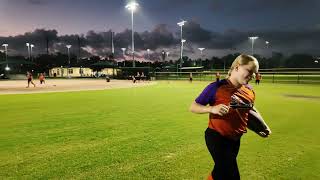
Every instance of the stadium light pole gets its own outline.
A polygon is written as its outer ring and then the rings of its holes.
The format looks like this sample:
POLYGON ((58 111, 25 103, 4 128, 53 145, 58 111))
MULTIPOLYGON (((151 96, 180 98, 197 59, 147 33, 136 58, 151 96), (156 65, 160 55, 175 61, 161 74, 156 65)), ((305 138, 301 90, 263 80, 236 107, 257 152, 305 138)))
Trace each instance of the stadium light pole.
POLYGON ((131 11, 131 18, 132 34, 132 53, 133 67, 135 67, 134 52, 134 36, 133 21, 133 16, 134 12, 137 8, 139 5, 139 4, 133 1, 131 2, 125 6, 127 9, 131 11))
POLYGON ((202 53, 204 49, 205 51, 205 48, 198 48, 200 51, 202 57, 202 53))
POLYGON ((122 52, 123 52, 124 64, 123 66, 125 66, 125 62, 126 58, 125 60, 125 54, 126 48, 121 48, 122 52))
POLYGON ((186 41, 187 40, 183 39, 181 41, 181 51, 180 58, 181 56, 180 66, 182 69, 182 64, 183 64, 182 60, 183 54, 183 50, 184 44, 186 41))
POLYGON ((269 44, 270 42, 269 41, 265 41, 266 46, 267 50, 268 53, 269 48, 269 44))
POLYGON ((5 53, 6 65, 5 70, 8 71, 10 70, 10 67, 8 65, 7 54, 7 50, 8 44, 2 44, 2 45, 5 49, 5 53))
POLYGON ((70 60, 70 47, 71 49, 72 45, 66 45, 68 52, 68 65, 69 63, 67 70, 67 75, 69 78, 69 73, 70 63, 71 65, 70 60))
POLYGON ((149 69, 151 65, 150 54, 150 49, 147 49, 147 54, 149 62, 149 69))
POLYGON ((162 54, 163 55, 165 55, 165 51, 163 49, 162 54))
MULTIPOLYGON (((267 50, 267 57, 269 54, 269 44, 270 42, 269 41, 265 41, 266 46, 267 50)), ((266 67, 267 69, 269 67, 268 63, 269 64, 267 60, 266 63, 266 67)), ((270 54, 270 58, 272 56, 271 52, 270 54)))
POLYGON ((166 53, 167 59, 168 59, 170 52, 167 51, 166 53))
MULTIPOLYGON (((180 67, 182 64, 182 56, 183 52, 182 54, 183 48, 183 27, 187 21, 183 20, 182 21, 177 23, 178 26, 180 26, 180 39, 181 43, 180 52, 180 67)), ((178 62, 177 64, 179 64, 178 62)), ((185 43, 185 40, 184 41, 185 43)))
POLYGON ((31 60, 30 57, 30 43, 26 43, 26 44, 28 51, 28 59, 31 60))
POLYGON ((150 61, 150 49, 147 49, 148 60, 149 59, 150 61))
POLYGON ((253 49, 254 45, 254 41, 260 37, 254 36, 248 38, 251 40, 252 44, 251 52, 252 50, 252 57, 254 53, 253 49))
POLYGON ((68 63, 70 67, 70 47, 71 49, 72 45, 66 45, 68 53, 68 63))
POLYGON ((205 48, 198 48, 200 51, 201 56, 200 61, 200 66, 202 66, 202 54, 204 49, 205 51, 205 48))
POLYGON ((33 53, 32 48, 33 50, 34 46, 33 44, 30 44, 30 53, 31 61, 33 61, 33 53))

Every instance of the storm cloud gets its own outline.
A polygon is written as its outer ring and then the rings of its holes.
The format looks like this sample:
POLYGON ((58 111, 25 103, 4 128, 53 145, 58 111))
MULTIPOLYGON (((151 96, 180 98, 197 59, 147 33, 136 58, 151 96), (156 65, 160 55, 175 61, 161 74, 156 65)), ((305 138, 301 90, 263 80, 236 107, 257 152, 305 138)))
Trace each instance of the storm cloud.
MULTIPOLYGON (((263 55, 271 51, 283 52, 284 54, 293 53, 309 53, 317 56, 319 49, 316 44, 320 41, 320 30, 318 27, 292 30, 285 30, 281 31, 277 30, 255 31, 242 31, 235 29, 230 29, 223 32, 216 32, 203 28, 200 24, 195 21, 190 21, 184 26, 183 33, 183 38, 187 40, 184 47, 184 54, 194 58, 199 57, 199 47, 205 47, 206 57, 215 56, 220 56, 232 52, 251 53, 251 41, 247 38, 250 36, 259 36, 259 39, 255 41, 254 48, 256 53, 263 55), (266 46, 265 41, 270 41, 269 47, 266 46), (215 52, 221 52, 218 54, 215 52)), ((80 50, 80 56, 85 57, 93 55, 102 56, 107 56, 111 54, 111 36, 112 30, 97 32, 92 30, 84 34, 59 35, 57 30, 36 29, 34 32, 27 32, 22 35, 4 37, 0 37, 0 42, 9 44, 8 50, 10 54, 27 56, 27 52, 26 42, 31 43, 35 45, 34 54, 46 54, 47 40, 49 43, 49 53, 67 53, 66 44, 72 44, 71 53, 78 55, 80 50), (81 48, 79 49, 79 43, 81 48)), ((178 58, 180 51, 180 31, 171 32, 166 24, 158 24, 151 31, 135 32, 135 51, 138 53, 146 54, 146 49, 151 49, 152 53, 158 56, 163 51, 170 52, 170 58, 178 58)), ((121 32, 115 32, 113 37, 116 56, 122 54, 121 48, 126 48, 130 53, 131 49, 131 30, 127 29, 121 32)))

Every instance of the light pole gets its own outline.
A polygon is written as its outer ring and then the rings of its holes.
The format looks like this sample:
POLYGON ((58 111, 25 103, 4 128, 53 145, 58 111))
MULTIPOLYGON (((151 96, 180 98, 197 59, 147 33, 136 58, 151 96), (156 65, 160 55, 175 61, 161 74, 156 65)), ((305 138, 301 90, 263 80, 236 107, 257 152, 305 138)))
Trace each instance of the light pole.
POLYGON ((151 65, 150 54, 150 49, 147 49, 147 54, 149 62, 149 69, 151 65))
POLYGON ((163 49, 161 53, 162 54, 161 57, 162 55, 162 60, 165 61, 165 56, 166 58, 165 51, 163 49))
POLYGON ((182 54, 183 48, 183 42, 184 44, 185 40, 183 40, 183 35, 182 37, 183 33, 183 27, 187 21, 182 20, 182 21, 177 23, 178 26, 180 26, 180 33, 181 31, 180 36, 181 45, 180 50, 180 65, 182 65, 182 58, 183 52, 182 54))
POLYGON ((181 59, 180 66, 182 69, 183 59, 182 61, 183 53, 183 47, 185 46, 183 46, 186 41, 187 40, 183 39, 181 41, 181 54, 180 55, 181 59))
POLYGON ((30 43, 26 43, 26 44, 28 51, 28 59, 31 60, 30 57, 30 43))
POLYGON ((31 61, 33 61, 33 55, 32 52, 33 54, 32 48, 35 46, 32 44, 30 44, 30 53, 31 61))
POLYGON ((66 45, 68 52, 68 62, 67 75, 69 78, 69 74, 70 62, 70 49, 72 45, 66 45))
POLYGON ((205 48, 198 48, 200 51, 201 55, 200 62, 200 66, 202 66, 202 53, 204 49, 205 51, 205 48))
POLYGON ((10 67, 8 65, 7 54, 7 50, 8 44, 2 44, 2 45, 5 49, 5 53, 6 65, 5 70, 8 71, 10 70, 10 67))
POLYGON ((252 41, 252 50, 251 48, 252 52, 252 57, 254 53, 253 49, 254 45, 254 41, 260 37, 254 36, 248 38, 252 41))
MULTIPOLYGON (((266 53, 268 57, 269 51, 269 44, 270 42, 269 41, 265 41, 266 46, 267 50, 267 53, 266 53)), ((268 68, 268 61, 266 61, 266 68, 268 68)), ((272 55, 272 53, 270 53, 270 58, 272 55)))
POLYGON ((125 58, 125 54, 126 48, 121 48, 121 49, 123 53, 124 62, 123 66, 125 67, 125 63, 126 59, 125 58))
POLYGON ((71 49, 72 45, 66 45, 68 52, 68 63, 70 67, 70 47, 71 49))
POLYGON ((131 19, 132 25, 131 23, 132 27, 132 53, 133 67, 135 67, 134 52, 134 36, 133 21, 133 14, 135 10, 136 10, 139 5, 139 4, 133 1, 134 2, 131 2, 125 6, 127 9, 131 11, 131 19))
POLYGON ((167 51, 166 54, 167 60, 168 58, 168 57, 170 53, 170 52, 167 51))
POLYGON ((150 60, 150 49, 147 49, 148 60, 150 60))

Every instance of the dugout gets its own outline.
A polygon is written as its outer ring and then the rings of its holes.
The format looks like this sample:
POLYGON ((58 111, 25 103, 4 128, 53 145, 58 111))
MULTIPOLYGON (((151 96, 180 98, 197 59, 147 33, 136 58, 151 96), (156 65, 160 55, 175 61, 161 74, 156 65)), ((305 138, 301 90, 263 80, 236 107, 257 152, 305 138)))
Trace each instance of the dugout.
POLYGON ((130 77, 135 76, 136 78, 136 79, 141 77, 137 77, 138 71, 140 75, 143 73, 145 77, 143 77, 144 79, 149 80, 150 80, 151 75, 152 77, 153 72, 151 67, 121 67, 120 70, 121 68, 121 73, 119 74, 119 78, 124 79, 133 79, 130 77))

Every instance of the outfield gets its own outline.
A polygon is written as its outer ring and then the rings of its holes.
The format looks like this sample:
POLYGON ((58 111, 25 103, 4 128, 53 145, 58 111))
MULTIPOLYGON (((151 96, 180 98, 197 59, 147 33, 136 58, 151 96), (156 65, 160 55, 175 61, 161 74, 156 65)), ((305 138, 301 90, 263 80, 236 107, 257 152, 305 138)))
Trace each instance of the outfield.
MULTIPOLYGON (((154 85, 121 89, 113 89, 89 91, 0 95, 0 179, 174 179, 205 179, 211 170, 213 163, 204 143, 204 131, 207 126, 207 115, 196 115, 188 112, 189 105, 209 82, 165 81, 160 81, 154 85)), ((320 85, 282 84, 263 83, 259 86, 254 86, 257 95, 256 106, 261 112, 271 128, 273 133, 269 139, 263 139, 251 132, 247 133, 242 139, 238 162, 241 178, 245 180, 277 179, 320 179, 320 145, 319 141, 320 133, 319 129, 320 85)))

